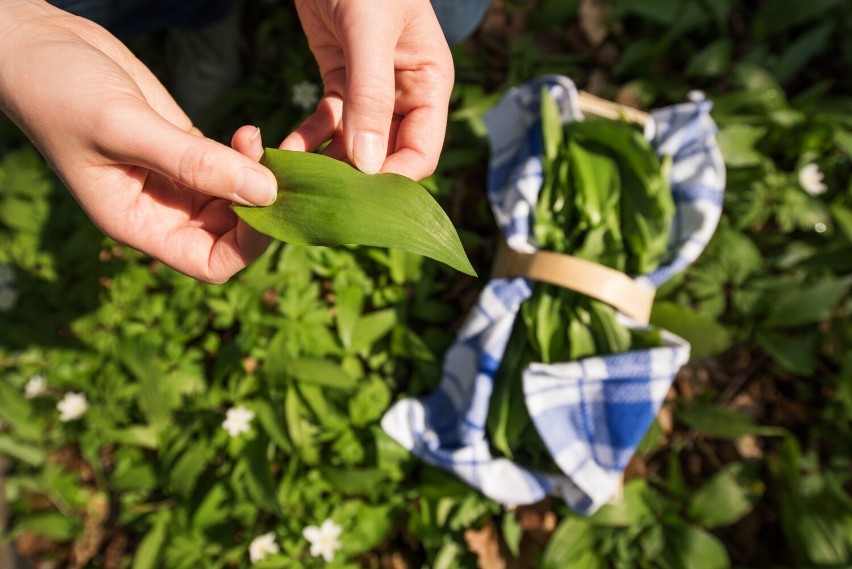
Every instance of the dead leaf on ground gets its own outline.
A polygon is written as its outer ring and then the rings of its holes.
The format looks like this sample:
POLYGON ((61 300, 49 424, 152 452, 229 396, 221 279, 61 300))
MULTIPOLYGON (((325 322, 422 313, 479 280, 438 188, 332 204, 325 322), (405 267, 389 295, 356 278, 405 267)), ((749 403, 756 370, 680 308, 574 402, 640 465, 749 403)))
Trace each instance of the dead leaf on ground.
POLYGON ((105 526, 109 513, 109 505, 107 497, 101 494, 96 496, 90 501, 84 522, 83 532, 73 541, 69 569, 83 569, 99 551, 104 541, 106 530, 105 526))
POLYGON ((607 22, 611 12, 611 7, 601 0, 582 0, 579 9, 579 24, 583 32, 591 45, 596 46, 600 44, 605 40, 609 33, 607 22))
POLYGON ((516 513, 519 523, 527 536, 534 541, 541 544, 546 543, 552 533, 555 529, 557 524, 557 518, 554 512, 550 508, 550 500, 546 499, 538 503, 526 506, 520 506, 516 509, 516 513))
POLYGON ((380 561, 382 569, 409 569, 410 566, 402 553, 395 551, 387 554, 383 554, 380 561))
POLYGON ((104 551, 103 559, 104 559, 104 569, 120 569, 123 564, 124 553, 129 543, 129 538, 127 533, 121 532, 116 532, 111 538, 104 551))
POLYGON ((496 528, 493 521, 489 520, 481 529, 469 529, 465 531, 464 538, 469 550, 477 556, 477 566, 481 569, 506 569, 507 565, 507 561, 501 550, 500 542, 496 528))

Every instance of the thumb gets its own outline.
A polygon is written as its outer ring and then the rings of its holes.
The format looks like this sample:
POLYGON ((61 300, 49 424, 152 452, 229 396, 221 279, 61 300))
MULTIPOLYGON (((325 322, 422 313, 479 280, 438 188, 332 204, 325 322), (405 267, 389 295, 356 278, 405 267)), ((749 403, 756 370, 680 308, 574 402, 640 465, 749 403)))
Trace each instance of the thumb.
POLYGON ((401 33, 398 20, 395 16, 396 2, 390 3, 381 10, 376 10, 372 2, 362 3, 355 2, 348 4, 351 9, 362 13, 348 14, 352 25, 345 25, 342 30, 343 50, 346 63, 346 82, 343 100, 343 132, 347 155, 355 166, 364 173, 373 174, 380 170, 388 153, 389 136, 395 101, 395 78, 394 59, 397 41, 401 33))
POLYGON ((129 108, 123 107, 120 124, 113 123, 121 133, 117 135, 116 154, 125 162, 147 168, 160 173, 198 192, 248 205, 270 205, 277 197, 277 182, 275 176, 266 168, 229 147, 207 138, 186 132, 170 123, 145 104, 129 108), (127 128, 132 125, 138 128, 127 128))

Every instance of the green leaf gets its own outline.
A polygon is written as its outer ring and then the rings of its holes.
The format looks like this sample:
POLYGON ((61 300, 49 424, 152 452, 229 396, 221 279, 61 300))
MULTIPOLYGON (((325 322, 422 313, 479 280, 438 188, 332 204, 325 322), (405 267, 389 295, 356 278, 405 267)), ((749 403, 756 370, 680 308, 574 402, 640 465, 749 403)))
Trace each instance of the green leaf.
POLYGON ((147 463, 135 464, 127 459, 119 462, 116 468, 111 474, 111 488, 118 491, 125 490, 148 490, 156 487, 161 481, 158 477, 152 465, 147 463))
POLYGON ((727 165, 731 167, 746 167, 759 165, 763 159, 763 155, 755 149, 755 145, 761 140, 766 133, 766 128, 737 123, 726 127, 720 130, 717 137, 719 146, 727 165))
POLYGON ((312 427, 302 416, 305 407, 294 385, 287 388, 285 400, 285 419, 287 426, 287 430, 302 459, 308 464, 316 464, 319 460, 319 451, 315 443, 312 427))
POLYGON ((556 158, 558 151, 563 139, 563 129, 558 106, 555 101, 549 94, 546 86, 542 86, 541 93, 541 124, 544 147, 545 168, 549 168, 556 158))
POLYGON ((452 224, 446 214, 425 188, 406 177, 391 173, 367 175, 341 161, 317 154, 266 149, 261 163, 270 168, 279 180, 279 194, 275 203, 266 207, 234 206, 236 213, 256 230, 286 242, 307 245, 337 246, 351 244, 396 248, 423 255, 442 262, 468 275, 476 276, 452 224))
POLYGON ((843 4, 844 0, 812 0, 806 3, 795 0, 775 0, 769 2, 762 3, 760 9, 755 16, 753 24, 756 35, 760 38, 781 33, 806 22, 818 20, 837 5, 843 4))
POLYGON ((203 499, 193 515, 192 520, 192 527, 199 529, 204 529, 218 524, 224 521, 228 518, 231 507, 229 501, 230 495, 223 484, 215 484, 203 499))
POLYGON ((165 427, 171 418, 171 411, 179 404, 179 399, 174 398, 166 384, 163 372, 156 358, 153 348, 141 342, 131 341, 126 341, 119 347, 119 356, 123 364, 139 382, 140 386, 139 405, 148 420, 159 432, 165 427))
POLYGON ((11 437, 4 435, 0 435, 0 454, 14 459, 32 466, 39 466, 44 463, 45 457, 44 452, 39 448, 25 444, 11 437))
POLYGON ((336 306, 337 310, 337 333, 344 348, 349 348, 352 342, 355 328, 360 317, 364 302, 365 294, 363 288, 356 286, 348 286, 337 292, 336 306))
POLYGON ((387 385, 380 378, 373 377, 362 383, 356 395, 349 402, 349 413, 352 424, 356 427, 362 427, 379 418, 387 408, 391 400, 391 392, 387 385))
POLYGON ((852 278, 848 277, 840 279, 833 279, 812 285, 794 289, 790 291, 773 304, 769 313, 763 324, 769 327, 778 328, 786 328, 817 323, 829 318, 833 310, 852 287, 852 278))
POLYGON ((108 433, 109 440, 123 444, 151 449, 156 449, 159 445, 159 439, 157 431, 149 425, 132 425, 126 428, 113 430, 108 433))
POLYGON ((667 330, 687 340, 691 345, 691 355, 696 358, 700 358, 721 353, 731 345, 731 338, 726 328, 714 320, 671 302, 656 302, 652 308, 651 320, 652 324, 667 330))
POLYGON ((78 519, 57 513, 48 513, 29 516, 14 523, 13 534, 19 534, 25 531, 31 531, 46 538, 60 542, 67 542, 74 538, 79 532, 81 524, 78 519))
POLYGON ((396 310, 392 308, 389 308, 370 313, 361 317, 355 325, 351 346, 351 351, 355 353, 359 353, 363 351, 368 351, 373 344, 389 333, 397 322, 397 317, 396 310))
POLYGON ((673 569, 725 569, 730 567, 730 560, 723 544, 711 534, 697 527, 682 523, 677 525, 671 524, 665 526, 665 546, 662 557, 663 566, 673 569))
POLYGON ((277 499, 275 483, 273 479, 268 454, 269 441, 267 437, 258 435, 247 444, 245 450, 246 480, 246 487, 253 502, 260 508, 282 517, 283 513, 277 499))
POLYGON ((572 516, 564 518, 551 536, 544 551, 540 566, 543 569, 562 569, 572 566, 571 563, 582 557, 585 553, 593 552, 594 542, 593 526, 586 519, 572 516))
POLYGON ((838 128, 834 130, 833 136, 835 144, 849 157, 852 157, 852 134, 849 130, 838 128))
POLYGON ((716 474, 696 492, 689 504, 688 510, 689 516, 703 527, 712 528, 730 525, 738 521, 753 509, 752 496, 738 479, 738 475, 742 468, 742 464, 736 463, 728 466, 716 474))
POLYGON ((786 84, 795 77, 815 57, 825 50, 829 43, 830 37, 836 26, 834 21, 830 20, 816 26, 787 46, 774 68, 775 73, 781 83, 786 84))
POLYGON ((520 523, 517 516, 512 512, 506 512, 503 516, 501 527, 502 535, 509 551, 513 557, 518 558, 520 555, 520 547, 524 532, 523 528, 520 523))
POLYGON ((616 502, 611 502, 604 505, 588 519, 593 525, 621 527, 634 526, 641 524, 641 520, 651 517, 651 512, 645 501, 644 496, 648 489, 647 481, 640 479, 633 479, 625 483, 623 490, 622 498, 616 502))
POLYGON ((758 425, 752 419, 741 413, 722 406, 700 403, 696 403, 677 412, 677 417, 691 428, 701 431, 711 436, 726 439, 734 439, 745 435, 778 436, 785 434, 784 428, 758 425))
POLYGON ((327 466, 321 466, 320 470, 323 476, 335 489, 344 494, 349 495, 360 495, 371 496, 375 494, 378 488, 387 481, 388 476, 386 472, 378 468, 355 469, 349 468, 344 469, 327 466))
POLYGON ((771 330, 758 330, 756 334, 756 341, 778 365, 787 370, 809 377, 813 372, 816 363, 817 333, 816 329, 797 330, 794 334, 783 333, 771 330))
POLYGON ((284 420, 277 408, 273 406, 269 399, 259 399, 252 402, 251 407, 266 432, 282 451, 286 452, 290 451, 291 447, 289 439, 284 428, 284 420))
POLYGON ((338 365, 328 360, 307 357, 289 361, 286 365, 287 373, 297 381, 327 387, 346 390, 355 388, 357 384, 356 380, 348 374, 338 365))
POLYGON ((12 426, 14 434, 28 441, 36 441, 41 439, 44 429, 44 422, 42 417, 35 415, 30 404, 17 389, 5 380, 0 382, 0 420, 12 426))
POLYGON ((690 59, 685 71, 686 75, 691 76, 697 76, 712 77, 720 75, 727 72, 730 68, 732 55, 734 50, 734 43, 728 38, 721 38, 703 48, 690 59))
MULTIPOLYGON (((835 224, 843 233, 848 241, 852 241, 852 209, 846 207, 840 203, 835 202, 830 205, 830 209, 833 216, 835 224)), ((850 148, 848 153, 852 158, 852 135, 850 135, 850 148)))
POLYGON ((177 493, 184 497, 189 497, 194 490, 196 481, 208 464, 207 456, 208 452, 207 444, 203 441, 194 441, 181 456, 169 473, 170 480, 177 493))
POLYGON ((154 525, 143 538, 135 554, 133 561, 132 569, 158 569, 168 536, 167 531, 171 518, 169 512, 163 512, 158 518, 154 525))
POLYGON ((341 537, 342 552, 348 555, 356 555, 371 550, 379 544, 391 530, 395 521, 392 515, 393 505, 385 504, 373 506, 360 502, 346 504, 335 514, 334 518, 346 517, 350 519, 349 524, 343 521, 348 527, 341 537))
POLYGON ((813 509, 805 509, 797 514, 796 528, 806 555, 811 562, 821 567, 828 567, 847 566, 852 554, 852 547, 849 543, 849 536, 836 517, 825 515, 821 512, 813 509))

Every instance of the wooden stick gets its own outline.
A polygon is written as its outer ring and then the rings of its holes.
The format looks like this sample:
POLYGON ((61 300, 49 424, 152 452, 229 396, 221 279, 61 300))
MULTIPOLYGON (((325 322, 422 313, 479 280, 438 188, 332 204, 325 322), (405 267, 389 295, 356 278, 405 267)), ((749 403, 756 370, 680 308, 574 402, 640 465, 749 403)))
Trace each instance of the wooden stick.
POLYGON ((584 113, 593 115, 604 118, 616 120, 621 119, 643 126, 648 120, 649 114, 643 111, 616 103, 593 95, 581 90, 578 94, 578 99, 580 110, 584 113))

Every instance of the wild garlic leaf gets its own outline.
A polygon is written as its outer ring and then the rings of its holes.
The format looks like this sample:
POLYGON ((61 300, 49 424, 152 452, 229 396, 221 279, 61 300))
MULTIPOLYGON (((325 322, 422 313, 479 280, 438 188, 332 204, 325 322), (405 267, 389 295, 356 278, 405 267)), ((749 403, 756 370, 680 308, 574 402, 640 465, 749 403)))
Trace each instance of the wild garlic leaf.
POLYGON ((303 245, 365 245, 400 249, 432 258, 468 275, 476 276, 449 218, 427 190, 409 178, 391 173, 367 175, 340 161, 318 154, 270 149, 266 149, 261 162, 276 175, 280 187, 276 203, 266 207, 234 206, 235 212, 253 228, 282 241, 303 245))

